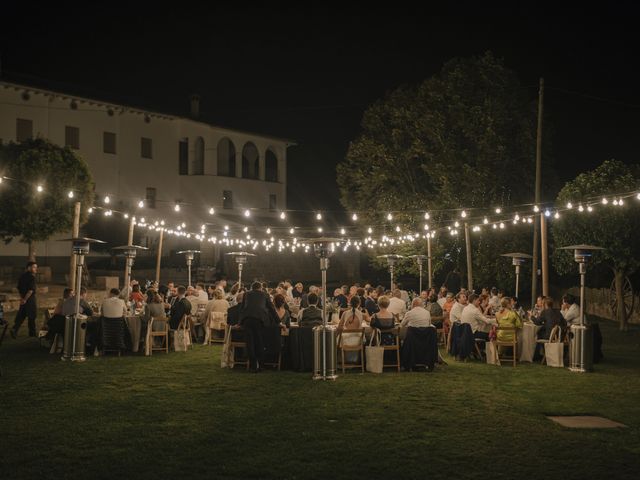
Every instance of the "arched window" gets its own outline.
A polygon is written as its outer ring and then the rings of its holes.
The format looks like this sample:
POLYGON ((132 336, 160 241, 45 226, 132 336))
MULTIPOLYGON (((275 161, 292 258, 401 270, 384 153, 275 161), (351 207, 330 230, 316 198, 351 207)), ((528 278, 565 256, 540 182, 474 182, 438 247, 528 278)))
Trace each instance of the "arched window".
POLYGON ((225 137, 218 142, 217 149, 217 175, 224 176, 235 177, 236 173, 236 153, 234 145, 229 139, 225 137))
POLYGON ((255 179, 259 179, 259 156, 258 151, 256 147, 253 143, 249 142, 245 144, 242 153, 242 178, 255 179))
POLYGON ((271 149, 267 149, 265 156, 265 181, 276 182, 278 181, 278 160, 275 154, 271 149))
POLYGON ((194 157, 192 161, 192 168, 191 175, 204 175, 204 139, 201 137, 197 137, 195 141, 195 150, 194 157))

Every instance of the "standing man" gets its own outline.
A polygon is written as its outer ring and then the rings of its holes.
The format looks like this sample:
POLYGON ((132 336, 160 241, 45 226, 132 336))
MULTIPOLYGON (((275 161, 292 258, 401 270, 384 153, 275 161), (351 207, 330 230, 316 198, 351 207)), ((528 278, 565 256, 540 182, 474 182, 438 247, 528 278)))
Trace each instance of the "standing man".
POLYGON ((251 371, 256 373, 260 371, 260 365, 262 361, 264 352, 264 345, 262 331, 262 326, 269 324, 270 310, 276 310, 267 294, 262 290, 262 286, 260 282, 254 282, 251 286, 251 290, 244 295, 240 313, 240 322, 245 330, 246 339, 251 371))
POLYGON ((17 287, 20 295, 20 307, 16 315, 14 327, 11 331, 11 336, 15 339, 18 331, 25 318, 28 318, 29 337, 36 337, 36 329, 35 320, 37 315, 36 290, 36 280, 35 275, 38 269, 36 262, 28 261, 26 267, 26 271, 20 276, 17 287))

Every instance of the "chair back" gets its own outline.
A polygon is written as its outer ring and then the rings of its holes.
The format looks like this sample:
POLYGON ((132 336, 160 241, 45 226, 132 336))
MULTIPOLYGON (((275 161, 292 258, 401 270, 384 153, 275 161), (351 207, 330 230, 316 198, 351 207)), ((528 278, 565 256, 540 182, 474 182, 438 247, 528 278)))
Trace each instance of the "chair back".
POLYGON ((339 348, 346 350, 361 350, 364 344, 365 328, 361 327, 356 329, 343 329, 339 332, 337 340, 337 344, 339 348))

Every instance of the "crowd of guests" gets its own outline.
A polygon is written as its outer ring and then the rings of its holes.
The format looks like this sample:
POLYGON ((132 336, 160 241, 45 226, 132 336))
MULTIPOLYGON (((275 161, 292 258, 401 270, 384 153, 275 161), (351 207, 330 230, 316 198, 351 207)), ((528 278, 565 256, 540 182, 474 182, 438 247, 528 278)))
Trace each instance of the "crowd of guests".
MULTIPOLYGON (((329 311, 338 314, 337 330, 362 328, 363 326, 384 329, 394 326, 423 328, 431 326, 448 331, 454 323, 469 324, 474 337, 488 341, 493 326, 522 327, 524 321, 532 321, 540 326, 538 338, 548 338, 553 328, 558 325, 564 333, 570 325, 579 322, 579 308, 573 295, 564 295, 559 309, 553 298, 540 296, 532 309, 525 313, 517 298, 505 296, 504 291, 496 288, 483 288, 479 293, 466 291, 463 287, 454 293, 446 287, 426 289, 414 298, 397 283, 391 290, 380 286, 354 284, 337 287, 327 304, 329 311)), ((261 345, 257 325, 281 325, 283 329, 289 326, 294 316, 299 326, 312 327, 323 324, 321 290, 313 284, 306 289, 301 282, 281 281, 274 289, 264 282, 254 282, 248 291, 237 283, 229 287, 225 279, 206 286, 201 283, 186 287, 170 282, 161 286, 154 282, 143 287, 133 279, 123 290, 111 289, 98 310, 87 302, 85 288, 80 293, 80 309, 86 315, 97 315, 107 318, 119 318, 136 313, 141 315, 145 324, 151 318, 166 318, 171 329, 176 329, 185 315, 197 315, 206 320, 212 312, 226 313, 228 325, 242 325, 247 333, 251 369, 259 371, 261 345)), ((51 334, 64 332, 64 317, 74 313, 76 302, 74 292, 66 288, 48 325, 51 334)), ((497 339, 508 342, 514 333, 498 329, 497 339)), ((383 343, 391 340, 383 337, 383 343)))

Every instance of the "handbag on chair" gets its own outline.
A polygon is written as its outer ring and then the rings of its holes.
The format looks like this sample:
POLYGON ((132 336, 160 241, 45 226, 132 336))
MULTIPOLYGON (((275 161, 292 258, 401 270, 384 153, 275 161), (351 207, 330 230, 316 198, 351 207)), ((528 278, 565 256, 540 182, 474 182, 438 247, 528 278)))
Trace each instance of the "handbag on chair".
POLYGON ((564 367, 564 344, 561 340, 560 328, 557 328, 552 334, 549 339, 549 342, 545 343, 544 344, 546 364, 551 367, 564 367))
POLYGON ((380 346, 381 341, 380 338, 380 331, 376 328, 374 333, 372 333, 369 343, 365 348, 366 366, 366 371, 374 373, 383 373, 384 353, 384 347, 380 346), (373 346, 373 340, 375 336, 377 345, 378 346, 373 346))

